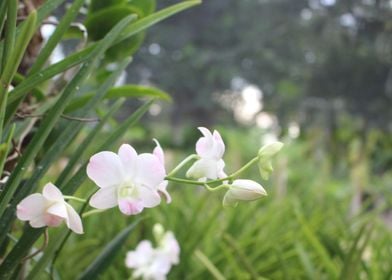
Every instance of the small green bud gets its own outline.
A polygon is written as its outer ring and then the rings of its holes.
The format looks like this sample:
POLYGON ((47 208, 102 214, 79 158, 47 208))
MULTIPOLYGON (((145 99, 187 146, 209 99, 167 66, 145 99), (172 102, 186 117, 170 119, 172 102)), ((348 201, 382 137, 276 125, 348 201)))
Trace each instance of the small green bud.
POLYGON ((281 150, 284 144, 281 142, 273 142, 275 143, 268 144, 264 146, 261 148, 260 149, 258 153, 258 157, 261 159, 269 159, 281 150))
POLYGON ((162 238, 163 238, 165 231, 164 227, 160 224, 158 223, 153 226, 153 235, 155 239, 158 244, 160 243, 162 238))

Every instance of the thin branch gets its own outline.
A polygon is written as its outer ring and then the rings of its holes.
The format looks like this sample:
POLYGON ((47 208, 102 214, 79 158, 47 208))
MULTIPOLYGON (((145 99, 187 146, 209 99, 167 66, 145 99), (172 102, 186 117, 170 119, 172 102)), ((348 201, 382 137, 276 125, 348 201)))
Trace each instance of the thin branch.
MULTIPOLYGON (((68 120, 84 122, 98 122, 101 120, 98 118, 81 118, 70 116, 63 114, 62 113, 61 117, 68 120)), ((44 115, 36 114, 29 114, 15 113, 16 117, 21 118, 19 119, 32 118, 40 118, 44 117, 44 115)))
POLYGON ((49 241, 48 228, 46 228, 44 232, 44 242, 40 248, 38 249, 33 253, 29 255, 22 259, 22 262, 26 262, 25 261, 32 258, 41 252, 45 250, 47 246, 49 241))

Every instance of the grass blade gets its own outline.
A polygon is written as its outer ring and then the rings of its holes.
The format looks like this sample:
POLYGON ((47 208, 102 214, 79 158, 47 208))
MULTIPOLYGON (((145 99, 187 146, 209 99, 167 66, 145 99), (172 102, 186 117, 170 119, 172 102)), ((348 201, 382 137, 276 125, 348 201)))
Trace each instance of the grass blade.
POLYGON ((4 2, 8 2, 7 9, 7 18, 5 26, 6 26, 5 33, 5 46, 3 50, 1 69, 4 71, 7 61, 15 45, 16 25, 17 11, 18 1, 14 0, 4 0, 4 2))
POLYGON ((203 254, 200 250, 195 250, 194 254, 195 256, 207 269, 214 277, 215 279, 220 280, 224 280, 226 279, 216 266, 211 262, 207 256, 203 254))
POLYGON ((85 63, 71 81, 65 88, 58 100, 48 114, 43 120, 41 125, 27 148, 25 153, 21 158, 17 166, 8 181, 5 190, 1 193, 0 202, 0 217, 4 214, 5 209, 10 201, 18 186, 27 167, 29 167, 36 155, 38 153, 55 124, 73 95, 79 90, 79 87, 89 75, 102 55, 110 46, 115 39, 133 18, 131 15, 118 23, 97 46, 94 52, 94 55, 91 61, 85 63))
POLYGON ((99 256, 95 260, 81 275, 78 279, 80 280, 84 280, 97 279, 100 274, 105 271, 112 262, 117 253, 121 247, 126 241, 129 235, 132 231, 140 222, 142 218, 138 218, 137 220, 127 227, 121 232, 104 248, 99 256))
POLYGON ((67 10, 66 14, 62 18, 55 30, 41 51, 35 62, 29 72, 29 74, 33 74, 38 72, 43 66, 52 53, 54 49, 57 45, 62 39, 64 35, 69 28, 72 22, 78 14, 81 7, 84 4, 85 0, 75 0, 71 6, 67 10))
MULTIPOLYGON (((123 97, 126 98, 131 98, 150 97, 160 99, 167 101, 171 101, 170 95, 156 88, 152 87, 136 85, 125 85, 119 87, 111 88, 107 93, 104 98, 107 99, 115 99, 123 97)), ((68 113, 79 109, 83 107, 89 100, 95 96, 95 93, 88 93, 85 95, 74 99, 65 110, 66 113, 68 113)))

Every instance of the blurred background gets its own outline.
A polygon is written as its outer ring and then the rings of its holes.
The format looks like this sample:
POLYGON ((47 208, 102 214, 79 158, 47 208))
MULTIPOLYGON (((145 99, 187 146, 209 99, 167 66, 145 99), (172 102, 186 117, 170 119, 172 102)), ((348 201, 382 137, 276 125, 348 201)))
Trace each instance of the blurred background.
MULTIPOLYGON (((275 172, 269 181, 261 181, 256 168, 245 175, 262 183, 270 195, 266 199, 248 204, 240 204, 236 209, 221 209, 222 194, 211 194, 187 186, 171 185, 168 190, 173 194, 173 203, 146 211, 149 217, 131 238, 113 267, 103 277, 115 280, 129 276, 123 262, 125 252, 134 248, 140 239, 151 238, 151 226, 157 221, 176 234, 182 247, 181 262, 168 277, 172 279, 347 279, 392 279, 392 0, 205 0, 203 4, 179 14, 149 29, 132 62, 117 84, 129 83, 155 86, 169 93, 174 101, 156 103, 151 108, 148 117, 136 128, 130 130, 124 140, 143 150, 152 150, 153 143, 145 139, 158 138, 165 150, 169 168, 194 150, 194 144, 199 136, 197 125, 219 129, 226 143, 225 159, 228 172, 234 171, 255 155, 261 145, 279 140, 286 145, 274 162, 275 172)), ((104 227, 89 240, 73 237, 74 246, 66 247, 73 256, 70 260, 65 252, 59 260, 59 270, 71 276, 88 263, 99 251, 97 245, 102 245, 133 218, 111 219, 117 208, 104 213, 106 218, 92 217, 87 221, 86 232, 90 234, 98 221, 104 227)), ((119 113, 119 121, 131 112, 138 103, 132 100, 126 110, 119 113)), ((179 1, 157 1, 157 9, 179 1)), ((72 42, 65 45, 59 55, 72 51, 72 42)))

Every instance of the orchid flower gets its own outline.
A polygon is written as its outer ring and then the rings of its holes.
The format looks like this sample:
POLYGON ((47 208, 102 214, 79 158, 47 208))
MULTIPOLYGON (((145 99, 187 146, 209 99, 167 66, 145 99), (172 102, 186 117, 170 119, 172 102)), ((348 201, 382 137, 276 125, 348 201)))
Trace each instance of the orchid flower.
POLYGON ((51 227, 57 227, 64 221, 71 230, 78 234, 83 234, 83 228, 80 216, 78 214, 71 205, 64 201, 64 198, 61 192, 56 186, 51 183, 49 183, 44 186, 42 194, 38 193, 32 194, 23 199, 17 206, 17 210, 16 212, 17 218, 23 221, 28 221, 32 228, 38 228, 46 226, 51 227))
POLYGON ((263 187, 258 183, 254 181, 245 179, 240 179, 232 181, 234 182, 229 185, 229 189, 226 193, 223 200, 223 206, 235 206, 240 201, 250 201, 255 200, 267 195, 267 193, 263 187))
POLYGON ((128 144, 124 144, 118 149, 118 154, 108 151, 103 151, 92 156, 87 166, 87 176, 100 188, 92 197, 90 201, 90 206, 100 209, 106 209, 114 207, 118 205, 121 212, 127 215, 134 215, 140 213, 145 208, 151 208, 157 206, 161 200, 160 193, 163 193, 170 201, 170 197, 166 191, 166 184, 164 180, 166 173, 164 163, 163 152, 158 143, 153 153, 143 153, 138 155, 134 148, 128 144))
POLYGON ((196 143, 196 151, 199 158, 190 168, 187 172, 186 176, 204 181, 207 179, 215 179, 227 177, 224 171, 223 171, 225 164, 222 158, 225 151, 225 145, 218 131, 215 130, 212 134, 207 128, 201 127, 197 128, 199 129, 203 135, 196 143))
POLYGON ((134 269, 132 276, 135 278, 141 278, 145 280, 165 280, 172 266, 179 263, 179 259, 180 247, 172 232, 161 233, 163 234, 158 241, 158 247, 154 248, 149 240, 144 240, 140 242, 134 251, 129 251, 127 254, 125 263, 128 268, 134 269))

